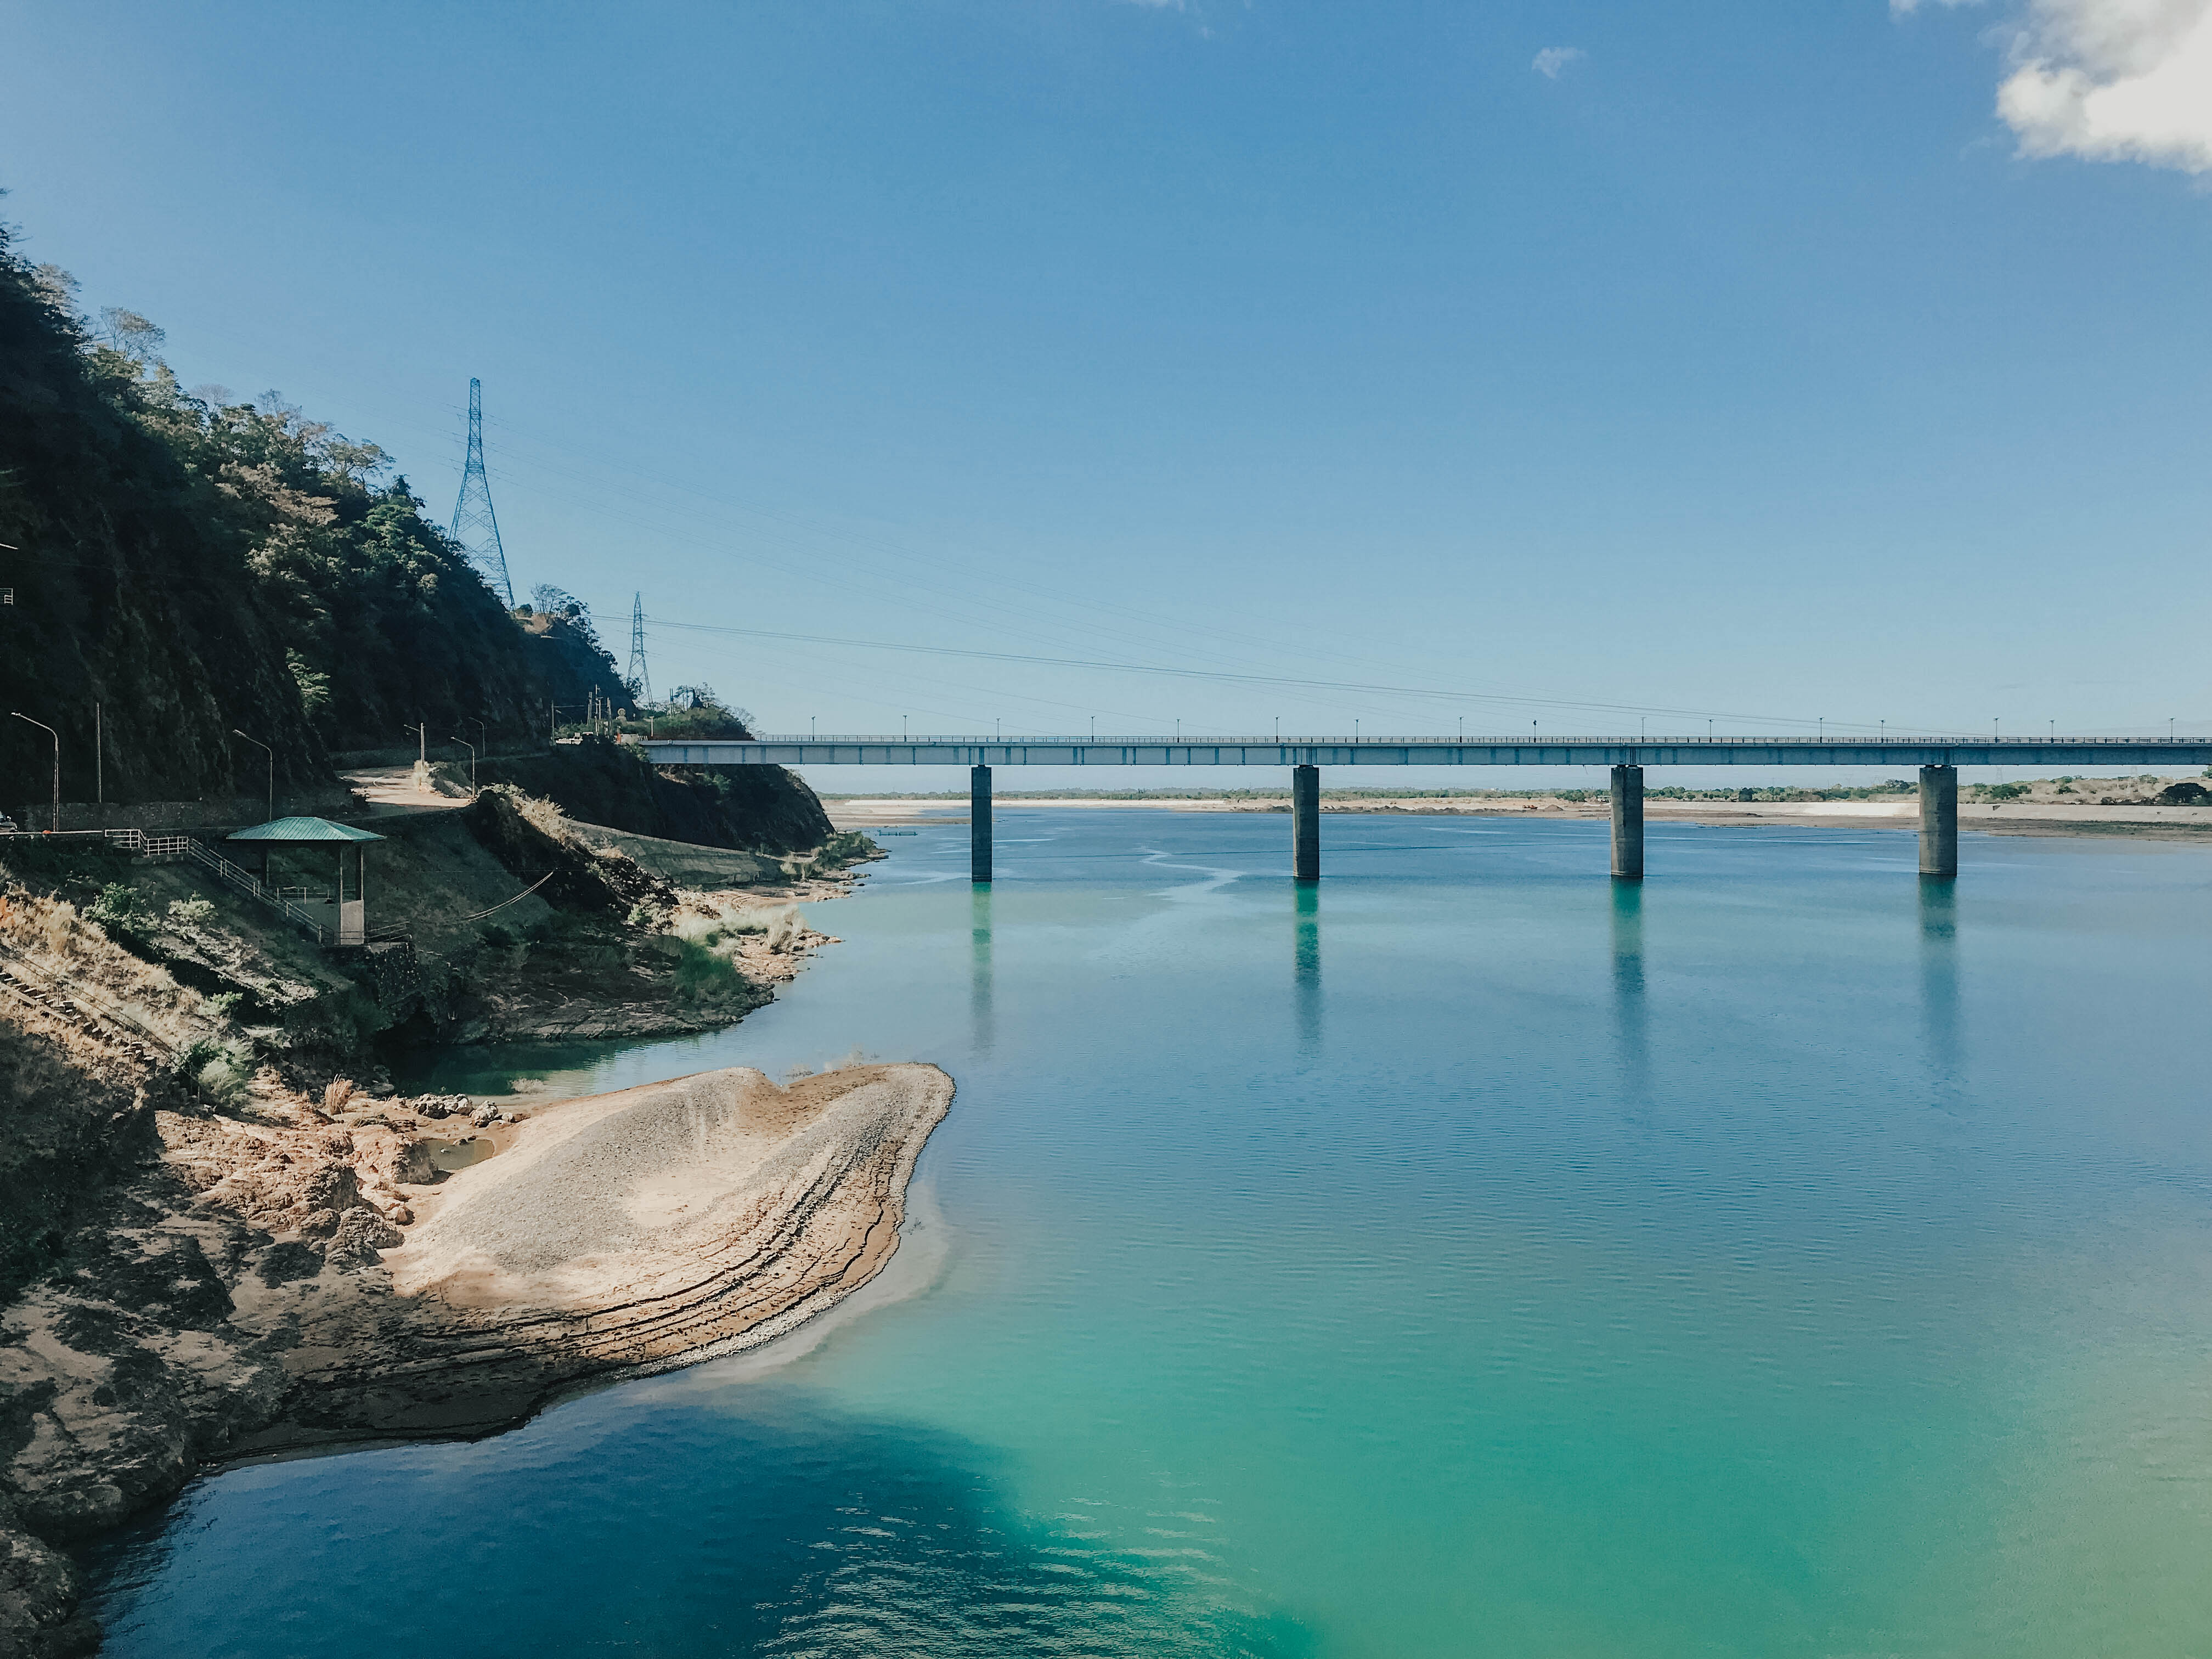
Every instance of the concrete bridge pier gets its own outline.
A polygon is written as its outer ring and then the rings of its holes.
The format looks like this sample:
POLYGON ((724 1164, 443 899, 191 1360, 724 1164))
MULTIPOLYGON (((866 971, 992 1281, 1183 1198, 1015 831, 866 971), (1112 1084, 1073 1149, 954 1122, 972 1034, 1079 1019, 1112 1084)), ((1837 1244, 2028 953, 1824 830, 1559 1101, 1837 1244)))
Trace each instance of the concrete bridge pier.
POLYGON ((1293 879, 1299 883, 1317 883, 1320 874, 1319 802, 1320 787, 1319 767, 1311 765, 1294 766, 1291 782, 1291 805, 1293 824, 1293 879))
POLYGON ((987 884, 992 882, 993 844, 992 805, 992 776, 990 766, 979 764, 971 767, 971 879, 974 884, 987 884))
POLYGON ((1958 871, 1958 771, 1954 765, 1922 766, 1918 776, 1921 821, 1918 868, 1923 877, 1955 878, 1958 871))
POLYGON ((1616 765, 1610 769, 1611 812, 1611 874, 1617 878, 1640 880, 1644 874, 1644 769, 1640 765, 1616 765))

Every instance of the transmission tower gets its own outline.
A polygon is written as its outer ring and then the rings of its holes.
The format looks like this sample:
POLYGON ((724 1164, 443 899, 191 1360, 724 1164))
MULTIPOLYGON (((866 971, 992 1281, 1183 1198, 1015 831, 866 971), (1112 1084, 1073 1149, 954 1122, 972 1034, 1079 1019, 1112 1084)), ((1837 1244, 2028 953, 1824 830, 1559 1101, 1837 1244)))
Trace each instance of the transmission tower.
POLYGON ((463 479, 449 533, 453 539, 460 543, 511 611, 514 607, 514 597, 489 489, 483 460, 480 380, 471 377, 470 384, 466 458, 463 479))
POLYGON ((653 699, 647 665, 641 591, 634 599, 629 661, 627 677, 630 684, 633 696, 640 708, 650 704, 653 699))

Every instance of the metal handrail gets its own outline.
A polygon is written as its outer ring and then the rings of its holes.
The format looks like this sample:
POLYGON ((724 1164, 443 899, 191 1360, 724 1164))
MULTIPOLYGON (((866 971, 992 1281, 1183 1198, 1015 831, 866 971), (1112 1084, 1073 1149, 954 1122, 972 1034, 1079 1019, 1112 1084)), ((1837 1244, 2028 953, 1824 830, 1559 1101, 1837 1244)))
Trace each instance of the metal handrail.
POLYGON ((319 945, 326 943, 325 931, 320 921, 298 905, 265 886, 258 878, 219 854, 194 838, 186 842, 186 856, 212 870, 218 877, 249 896, 274 906, 286 917, 311 934, 319 945))

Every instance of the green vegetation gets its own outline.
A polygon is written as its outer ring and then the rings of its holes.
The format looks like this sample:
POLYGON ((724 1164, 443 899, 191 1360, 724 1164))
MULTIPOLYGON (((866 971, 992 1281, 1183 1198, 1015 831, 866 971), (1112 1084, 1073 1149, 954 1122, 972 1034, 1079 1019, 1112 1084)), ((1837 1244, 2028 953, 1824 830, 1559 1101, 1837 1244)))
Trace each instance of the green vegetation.
POLYGON ((852 864, 883 857, 883 848, 863 832, 854 830, 836 831, 823 842, 815 858, 814 867, 818 871, 842 869, 852 864))
POLYGON ((617 710, 618 719, 602 724, 602 729, 638 737, 683 740, 745 739, 753 736, 755 722, 750 712, 725 702, 709 685, 678 686, 662 706, 641 711, 626 708, 617 710))
POLYGON ((678 1000, 691 1004, 732 1000, 748 995, 751 988, 730 958, 695 940, 681 939, 682 953, 676 968, 674 987, 678 1000))
POLYGON ((191 1083, 203 1100, 223 1109, 234 1109, 245 1100, 258 1062, 252 1044, 241 1040, 204 1040, 193 1044, 177 1056, 173 1068, 178 1074, 191 1083))
POLYGON ((152 913, 137 888, 127 883, 106 883, 98 899, 83 912, 87 918, 107 927, 118 927, 131 930, 142 930, 152 919, 152 913))
MULTIPOLYGON (((65 798, 93 799, 94 702, 101 703, 105 794, 110 801, 197 799, 261 789, 265 775, 263 751, 230 735, 234 726, 272 748, 279 791, 325 782, 331 750, 395 745, 418 719, 438 741, 481 716, 495 732, 543 733, 549 704, 581 704, 589 692, 623 699, 611 658, 568 618, 535 618, 520 627, 374 444, 354 441, 270 393, 246 401, 217 386, 184 387, 160 355, 162 331, 139 315, 111 308, 95 321, 79 315, 67 273, 21 260, 0 227, 0 584, 15 590, 0 663, 0 708, 20 708, 60 731, 65 798)), ((52 751, 45 732, 11 720, 0 732, 0 777, 43 778, 52 751)))

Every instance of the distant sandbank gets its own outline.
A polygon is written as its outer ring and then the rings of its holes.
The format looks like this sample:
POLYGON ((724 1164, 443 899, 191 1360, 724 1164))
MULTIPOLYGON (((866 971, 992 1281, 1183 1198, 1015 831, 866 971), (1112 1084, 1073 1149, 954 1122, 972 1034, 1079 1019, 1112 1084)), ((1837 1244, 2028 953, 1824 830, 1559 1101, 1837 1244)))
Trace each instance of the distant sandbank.
MULTIPOLYGON (((2036 835, 2124 835, 2165 839, 2192 839, 2212 831, 2212 805, 2063 803, 2032 799, 1996 802, 1960 801, 1960 826, 1975 832, 2036 835)), ((1917 828, 1919 807, 1916 798, 1826 801, 1686 801, 1646 796, 1646 820, 1729 827, 1917 828)), ((1323 814, 1604 819, 1610 810, 1603 798, 1575 800, 1558 796, 1486 798, 1459 796, 1390 798, 1324 796, 1323 814)), ((1289 813, 1289 796, 1102 798, 1019 796, 1000 793, 996 802, 1000 815, 1031 809, 1149 810, 1211 813, 1289 813)), ((885 798, 824 799, 833 822, 840 830, 965 823, 969 814, 963 800, 885 798)))

